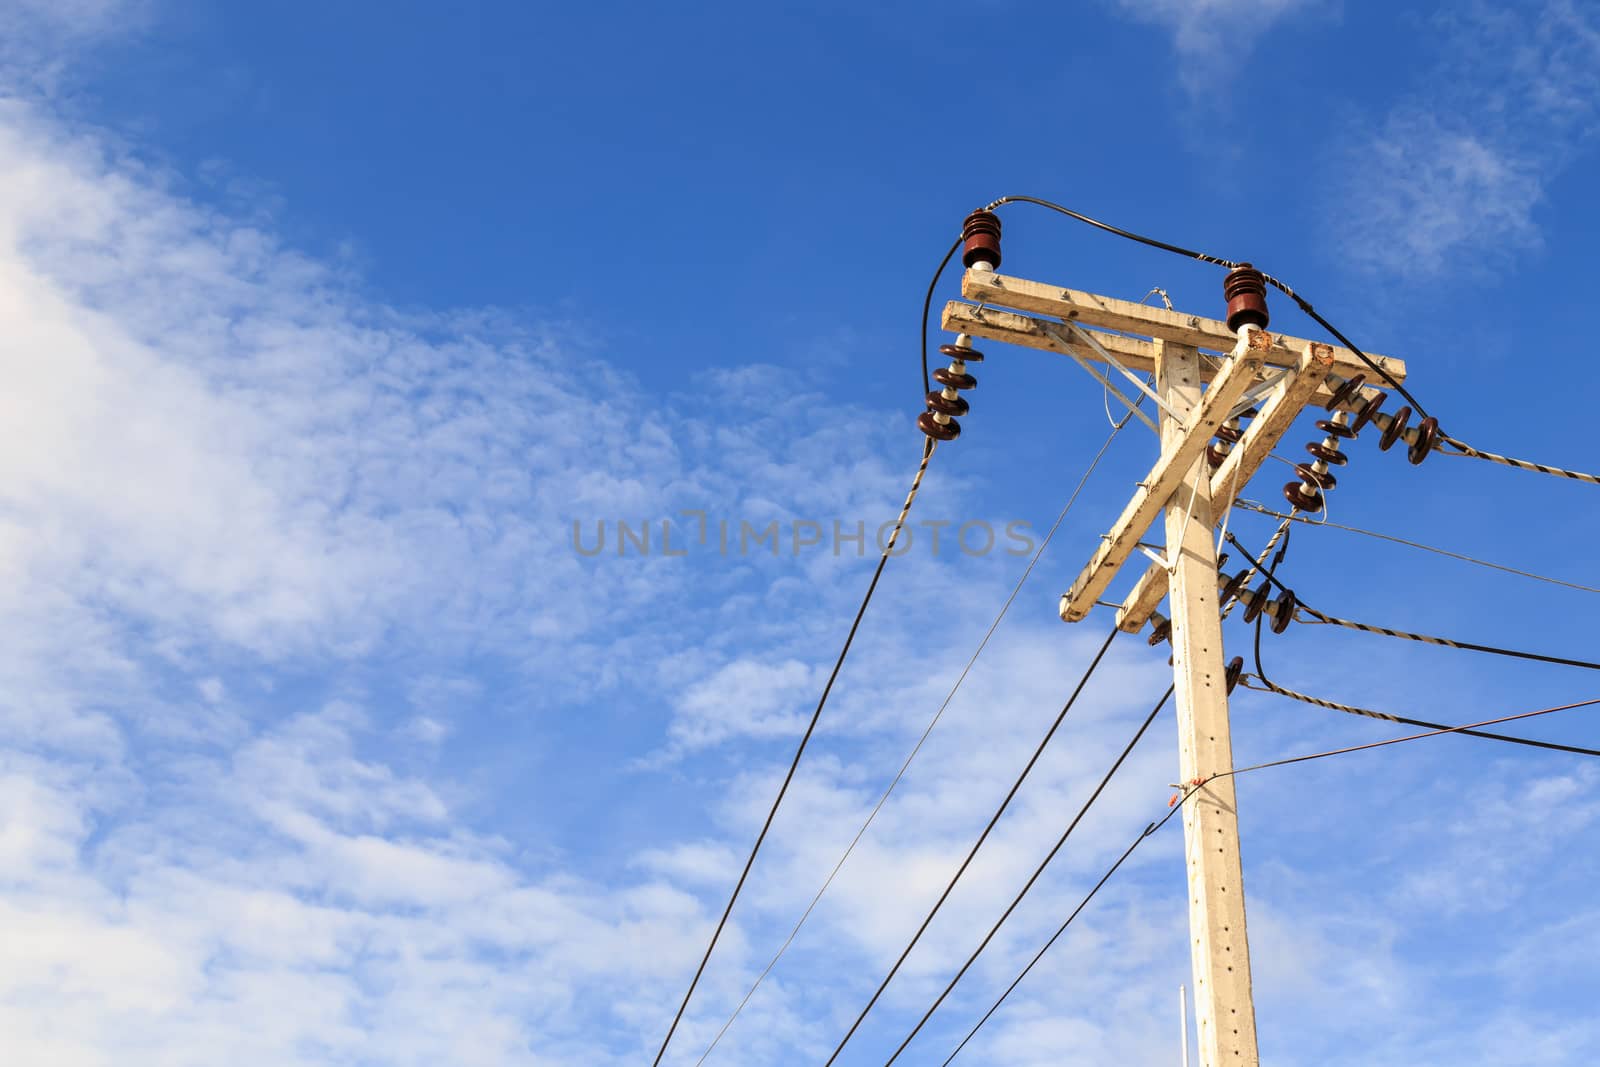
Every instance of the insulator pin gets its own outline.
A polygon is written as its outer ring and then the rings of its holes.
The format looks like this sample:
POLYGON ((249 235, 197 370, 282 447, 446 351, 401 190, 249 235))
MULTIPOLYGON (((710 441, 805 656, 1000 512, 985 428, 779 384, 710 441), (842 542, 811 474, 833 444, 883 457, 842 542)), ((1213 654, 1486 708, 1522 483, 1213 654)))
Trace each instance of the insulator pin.
POLYGON ((1227 304, 1226 320, 1229 329, 1237 333, 1242 326, 1251 325, 1265 329, 1270 321, 1266 298, 1266 282, 1264 274, 1247 263, 1243 263, 1226 274, 1224 281, 1224 293, 1227 304))
POLYGON ((964 243, 962 258, 963 263, 968 269, 980 263, 987 263, 990 270, 1000 267, 1001 262, 1001 251, 1000 247, 1001 227, 1000 218, 991 212, 981 210, 971 213, 963 222, 962 235, 964 243))
POLYGON ((1404 436, 1412 411, 1411 406, 1407 405, 1397 410, 1393 415, 1377 415, 1374 420, 1382 429, 1379 445, 1380 450, 1387 451, 1404 436))
POLYGON ((1292 507, 1313 514, 1322 511, 1324 504, 1324 499, 1321 490, 1299 481, 1292 481, 1285 484, 1283 494, 1292 507))

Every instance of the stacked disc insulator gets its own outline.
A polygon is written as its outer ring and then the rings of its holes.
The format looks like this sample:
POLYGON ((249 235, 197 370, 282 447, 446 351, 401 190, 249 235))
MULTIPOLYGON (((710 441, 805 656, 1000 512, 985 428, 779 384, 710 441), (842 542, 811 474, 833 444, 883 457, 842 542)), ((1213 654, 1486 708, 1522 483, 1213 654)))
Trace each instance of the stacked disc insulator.
POLYGON ((958 419, 969 412, 969 402, 959 394, 976 387, 977 379, 967 371, 967 363, 982 362, 984 354, 970 346, 970 335, 960 334, 954 344, 941 345, 940 352, 952 359, 948 366, 934 371, 933 378, 942 388, 927 392, 925 399, 926 411, 918 417, 918 426, 928 436, 940 441, 951 441, 960 435, 961 427, 958 419))

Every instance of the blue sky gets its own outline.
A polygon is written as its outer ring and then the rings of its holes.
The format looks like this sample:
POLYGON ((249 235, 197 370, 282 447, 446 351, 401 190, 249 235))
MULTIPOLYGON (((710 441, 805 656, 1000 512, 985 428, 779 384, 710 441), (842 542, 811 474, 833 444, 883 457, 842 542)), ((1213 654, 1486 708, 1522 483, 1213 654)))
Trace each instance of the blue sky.
MULTIPOLYGON (((968 210, 1005 193, 1045 196, 1136 230, 1260 265, 1292 283, 1359 344, 1409 360, 1410 384, 1453 433, 1482 447, 1592 470, 1590 310, 1597 211, 1589 186, 1600 119, 1600 10, 1575 0, 1449 5, 1195 2, 659 8, 618 5, 198 5, 149 0, 20 1, 0 15, 0 284, 7 381, 0 403, 0 1053, 15 1064, 638 1064, 653 1055, 829 667, 873 563, 853 552, 578 554, 571 525, 671 520, 687 546, 695 520, 875 525, 893 517, 917 457, 916 317, 928 276, 968 210)), ((1592 1007, 1600 955, 1600 772, 1583 758, 1447 737, 1238 779, 1262 1056, 1272 1064, 1591 1063, 1600 1050, 1592 1007)), ((1115 443, 917 762, 802 933, 708 1064, 820 1063, 893 958, 1085 665, 1106 623, 1061 624, 1055 602, 1155 454, 1137 424, 1115 443)), ((931 550, 922 527, 887 574, 818 735, 667 1062, 691 1065, 785 935, 931 715, 1027 561, 931 550)), ((1141 850, 963 1057, 1012 1066, 1176 1062, 1175 987, 1189 980, 1180 835, 1174 825, 1141 850)), ((880 1064, 1032 867, 1167 681, 1165 654, 1121 640, 970 875, 840 1063, 880 1064)), ((1108 431, 1099 388, 1070 363, 991 345, 962 439, 937 453, 913 519, 1048 527, 1108 431)), ((1330 501, 1331 517, 1595 586, 1594 488, 1439 456, 1416 469, 1361 439, 1330 501)), ((1596 597, 1330 531, 1300 529, 1283 573, 1317 607, 1380 624, 1592 658, 1596 597)), ((1593 675, 1299 626, 1264 649, 1276 680, 1335 699, 1461 722, 1594 696, 1593 675)), ((1136 831, 1164 810, 1176 763, 1171 718, 1162 717, 1052 870, 917 1043, 910 1063, 938 1062, 1136 831)), ((1161 285, 1185 311, 1221 314, 1220 275, 1020 205, 1004 208, 1006 271, 1133 300, 1161 285)), ((1244 763, 1393 735, 1387 726, 1243 693, 1234 702, 1236 756, 1244 763)), ((1592 713, 1524 723, 1527 735, 1597 745, 1592 713)), ((1318 336, 1280 297, 1273 327, 1318 336)), ((1271 527, 1240 512, 1231 527, 1259 544, 1271 527)), ((1249 495, 1275 506, 1279 477, 1269 468, 1249 495)))

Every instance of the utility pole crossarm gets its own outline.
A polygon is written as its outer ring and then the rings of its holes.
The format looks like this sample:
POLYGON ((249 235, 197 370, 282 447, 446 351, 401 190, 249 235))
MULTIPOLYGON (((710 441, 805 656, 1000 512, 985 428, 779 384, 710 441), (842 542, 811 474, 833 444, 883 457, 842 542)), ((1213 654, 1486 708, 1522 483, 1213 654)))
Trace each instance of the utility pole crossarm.
POLYGON ((1229 416, 1232 407, 1256 377, 1272 338, 1263 331, 1247 327, 1237 340, 1233 352, 1204 393, 1180 432, 1164 445, 1161 456, 1061 602, 1061 618, 1072 623, 1086 617, 1138 543, 1192 469, 1213 434, 1229 416))
MULTIPOLYGON (((1219 518, 1227 514, 1237 496, 1265 462, 1273 448, 1322 385, 1333 365, 1334 358, 1332 346, 1313 342, 1285 381, 1281 382, 1263 407, 1260 415, 1252 420, 1242 439, 1228 454, 1220 467, 1211 474, 1210 484, 1213 514, 1219 518)), ((1168 570, 1158 565, 1151 565, 1118 610, 1117 626, 1125 632, 1133 633, 1141 629, 1169 590, 1168 570)))
MULTIPOLYGON (((1119 299, 980 270, 968 270, 963 277, 962 292, 966 298, 983 304, 1056 317, 1105 330, 1122 331, 1224 353, 1233 348, 1237 334, 1224 322, 1119 299)), ((1314 342, 1303 338, 1275 334, 1263 360, 1268 366, 1293 367, 1314 342)), ((1334 357, 1334 372, 1348 378, 1360 372, 1374 378, 1373 371, 1350 350, 1330 346, 1334 357)), ((1367 354, 1396 381, 1404 381, 1407 370, 1403 361, 1392 357, 1367 354)))

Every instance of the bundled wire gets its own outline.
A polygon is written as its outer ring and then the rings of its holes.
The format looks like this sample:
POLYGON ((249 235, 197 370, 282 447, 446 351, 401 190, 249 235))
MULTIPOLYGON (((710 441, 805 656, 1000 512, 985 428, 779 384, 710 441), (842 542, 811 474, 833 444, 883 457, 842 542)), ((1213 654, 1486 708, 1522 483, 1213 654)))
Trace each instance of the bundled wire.
POLYGON ((1479 450, 1453 437, 1443 436, 1440 441, 1460 451, 1454 452, 1439 450, 1441 455, 1460 455, 1483 460, 1520 469, 1600 485, 1600 476, 1551 466, 1479 450))

